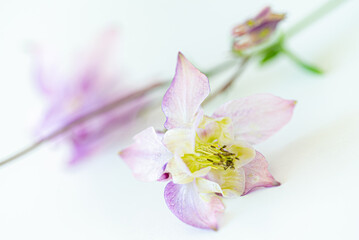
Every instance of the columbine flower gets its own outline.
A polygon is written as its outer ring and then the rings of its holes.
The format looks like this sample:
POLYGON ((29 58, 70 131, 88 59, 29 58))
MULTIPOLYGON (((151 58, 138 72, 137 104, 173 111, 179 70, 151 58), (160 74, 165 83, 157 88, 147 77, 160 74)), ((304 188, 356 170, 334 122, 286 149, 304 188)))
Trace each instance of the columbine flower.
POLYGON ((265 41, 274 33, 279 22, 283 20, 285 16, 284 14, 279 14, 273 13, 269 7, 265 7, 255 18, 247 20, 246 22, 235 27, 232 34, 234 38, 233 49, 236 51, 241 51, 259 45, 265 41))
POLYGON ((135 142, 119 154, 128 165, 138 179, 146 181, 170 181, 165 188, 165 200, 169 208, 180 220, 195 227, 217 229, 218 225, 217 216, 225 210, 221 199, 244 195, 258 187, 265 187, 278 186, 279 184, 268 171, 268 165, 263 155, 255 150, 252 146, 267 139, 281 128, 290 120, 296 101, 287 100, 268 94, 260 94, 229 102, 217 109, 212 116, 205 116, 201 108, 201 104, 210 92, 209 83, 207 77, 195 68, 180 52, 175 76, 163 99, 162 108, 167 119, 165 123, 166 132, 162 134, 157 133, 153 127, 148 128, 134 137, 135 142))
MULTIPOLYGON (((64 63, 58 64, 53 63, 54 59, 48 58, 48 54, 38 50, 36 55, 37 59, 35 67, 35 78, 37 85, 46 98, 48 104, 48 108, 40 128, 40 134, 45 136, 55 131, 60 127, 67 125, 90 111, 100 108, 113 100, 126 94, 117 74, 112 71, 109 67, 110 54, 113 49, 116 38, 117 32, 111 29, 103 34, 93 50, 89 54, 85 54, 82 58, 73 63, 72 67, 74 71, 69 70, 61 71, 64 63)), ((136 115, 138 111, 144 104, 144 99, 139 99, 89 120, 75 127, 64 136, 71 144, 73 151, 70 162, 73 163, 82 159, 101 147, 114 137, 112 135, 117 130, 124 130, 124 128, 136 115)))

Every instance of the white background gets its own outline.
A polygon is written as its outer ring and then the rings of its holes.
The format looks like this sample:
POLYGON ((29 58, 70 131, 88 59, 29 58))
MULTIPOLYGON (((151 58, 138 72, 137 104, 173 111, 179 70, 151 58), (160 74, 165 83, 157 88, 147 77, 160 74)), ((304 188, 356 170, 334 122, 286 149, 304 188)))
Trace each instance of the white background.
MULTIPOLYGON (((343 4, 340 8, 294 37, 289 43, 290 49, 302 57, 322 67, 327 73, 323 76, 314 76, 299 69, 283 56, 264 68, 253 63, 232 90, 208 108, 208 112, 227 100, 256 93, 267 92, 298 101, 293 120, 277 135, 257 147, 269 160, 271 173, 282 183, 281 187, 259 190, 241 198, 225 201, 227 210, 219 232, 196 229, 182 223, 168 210, 163 198, 164 183, 142 183, 134 179, 129 170, 117 155, 117 151, 130 142, 130 136, 120 140, 111 148, 74 167, 67 166, 68 148, 61 144, 48 144, 15 162, 0 168, 0 239, 222 239, 359 239, 359 196, 358 192, 359 174, 359 126, 358 74, 359 68, 359 2, 353 0, 343 4)), ((121 65, 127 80, 142 82, 157 78, 173 77, 177 54, 179 50, 200 67, 208 68, 227 58, 230 42, 230 31, 233 26, 251 16, 269 3, 276 11, 288 13, 286 22, 280 26, 285 30, 325 1, 313 0, 290 1, 196 0, 167 1, 162 0, 94 1, 0 0, 0 156, 4 157, 33 141, 33 129, 39 119, 45 103, 34 88, 28 46, 34 43, 52 44, 61 52, 74 52, 88 46, 107 26, 115 25, 121 28, 121 65)), ((152 124, 159 126, 163 118, 153 116, 134 129, 132 134, 152 124)))

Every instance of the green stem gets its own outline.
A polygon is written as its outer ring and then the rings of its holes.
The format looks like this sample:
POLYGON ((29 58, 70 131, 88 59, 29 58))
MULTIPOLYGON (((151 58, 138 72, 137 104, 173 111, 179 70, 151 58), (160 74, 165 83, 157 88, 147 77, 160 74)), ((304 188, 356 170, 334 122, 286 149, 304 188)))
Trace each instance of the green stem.
POLYGON ((323 71, 317 67, 313 65, 307 63, 302 60, 294 54, 288 50, 282 47, 281 52, 287 55, 290 59, 303 68, 313 73, 319 74, 323 74, 323 71))
POLYGON ((348 0, 330 0, 300 21, 286 32, 285 36, 288 38, 292 37, 296 34, 324 16, 346 1, 348 0))

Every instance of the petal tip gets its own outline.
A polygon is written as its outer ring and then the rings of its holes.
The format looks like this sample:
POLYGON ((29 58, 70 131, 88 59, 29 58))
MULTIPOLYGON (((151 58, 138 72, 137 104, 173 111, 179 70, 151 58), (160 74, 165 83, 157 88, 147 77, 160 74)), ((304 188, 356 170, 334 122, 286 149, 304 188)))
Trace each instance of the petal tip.
POLYGON ((178 58, 183 58, 184 56, 182 52, 180 50, 178 53, 178 58))
POLYGON ((215 226, 210 227, 210 229, 214 231, 218 231, 218 226, 217 225, 215 226))
POLYGON ((160 182, 169 180, 170 178, 170 174, 166 172, 164 173, 156 180, 160 182))
POLYGON ((178 59, 177 57, 178 63, 182 63, 189 60, 187 60, 187 59, 181 51, 179 51, 178 54, 178 59))
POLYGON ((118 152, 118 156, 121 158, 123 158, 124 153, 125 155, 126 149, 124 149, 118 152))
POLYGON ((281 183, 275 180, 272 184, 272 186, 281 186, 281 183))
POLYGON ((185 127, 192 122, 201 105, 205 98, 209 95, 210 89, 208 78, 202 73, 179 51, 175 74, 170 86, 167 90, 163 98, 162 105, 162 110, 166 117, 166 121, 164 125, 167 130, 175 127, 185 127))
POLYGON ((178 64, 182 64, 189 65, 194 67, 193 65, 185 56, 181 51, 178 52, 178 56, 177 61, 178 59, 178 64))

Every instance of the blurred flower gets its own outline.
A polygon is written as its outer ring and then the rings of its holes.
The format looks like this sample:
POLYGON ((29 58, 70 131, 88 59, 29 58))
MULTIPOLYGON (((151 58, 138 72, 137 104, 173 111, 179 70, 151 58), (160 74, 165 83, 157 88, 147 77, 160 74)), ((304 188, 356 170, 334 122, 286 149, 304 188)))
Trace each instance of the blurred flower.
POLYGON ((275 31, 278 23, 284 19, 285 15, 283 14, 279 14, 273 13, 269 7, 266 7, 254 18, 247 20, 246 22, 235 27, 232 34, 234 38, 233 47, 234 51, 242 51, 258 45, 262 43, 268 39, 275 31))
MULTIPOLYGON (((38 87, 45 97, 48 105, 47 111, 40 127, 40 134, 43 136, 50 134, 62 126, 67 125, 90 112, 103 106, 128 93, 125 89, 118 75, 110 67, 110 55, 113 51, 116 40, 117 34, 116 30, 109 30, 104 33, 96 44, 94 49, 72 64, 71 69, 62 69, 65 63, 56 63, 56 58, 49 58, 47 52, 42 51, 42 49, 36 49, 35 78, 38 87)), ((134 118, 145 102, 144 98, 134 101, 82 123, 72 129, 64 136, 71 144, 73 151, 71 163, 77 162, 96 150, 106 144, 116 130, 122 131, 134 118)))
POLYGON ((201 104, 211 91, 207 77, 195 68, 183 55, 179 52, 176 74, 163 99, 162 108, 166 118, 165 126, 167 130, 164 134, 156 133, 153 127, 148 128, 134 137, 135 142, 119 154, 128 165, 138 179, 146 181, 159 181, 170 180, 165 189, 165 201, 172 212, 182 221, 195 227, 217 229, 218 225, 217 216, 223 212, 224 208, 221 197, 227 198, 244 195, 258 187, 265 187, 278 186, 279 184, 268 171, 268 165, 263 155, 255 150, 252 145, 264 141, 284 126, 292 117, 295 101, 287 100, 268 94, 260 94, 228 102, 215 111, 210 117, 203 114, 201 104))

